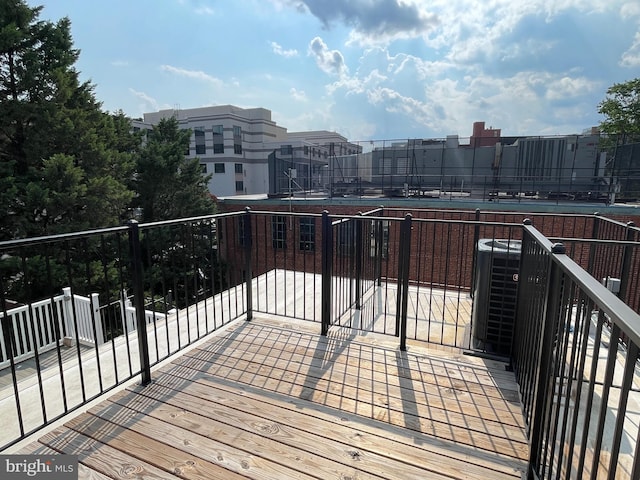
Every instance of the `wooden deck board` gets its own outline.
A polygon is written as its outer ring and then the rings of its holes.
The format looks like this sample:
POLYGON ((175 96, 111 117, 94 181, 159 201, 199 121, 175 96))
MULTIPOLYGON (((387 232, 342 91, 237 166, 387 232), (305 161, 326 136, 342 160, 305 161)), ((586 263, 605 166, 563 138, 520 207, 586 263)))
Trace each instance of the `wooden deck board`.
POLYGON ((136 386, 116 394, 23 449, 23 453, 40 448, 79 455, 82 466, 80 478, 232 478, 281 479, 329 478, 356 479, 375 478, 496 479, 521 477, 528 449, 513 376, 498 362, 463 356, 453 350, 447 353, 411 346, 404 353, 379 335, 355 335, 344 329, 333 329, 328 337, 321 337, 312 331, 318 324, 299 326, 297 322, 257 318, 251 322, 239 322, 153 373, 154 381, 147 387, 136 386))

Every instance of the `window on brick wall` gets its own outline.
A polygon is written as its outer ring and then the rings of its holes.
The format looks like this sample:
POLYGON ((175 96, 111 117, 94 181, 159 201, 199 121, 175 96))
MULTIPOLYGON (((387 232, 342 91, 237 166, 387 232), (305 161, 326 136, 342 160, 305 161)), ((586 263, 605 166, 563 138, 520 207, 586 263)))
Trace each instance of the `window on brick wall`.
POLYGON ((272 217, 272 245, 274 249, 286 249, 286 234, 287 230, 286 225, 286 220, 285 216, 277 215, 272 217))
POLYGON ((299 249, 302 251, 315 251, 315 217, 301 217, 299 225, 299 249))

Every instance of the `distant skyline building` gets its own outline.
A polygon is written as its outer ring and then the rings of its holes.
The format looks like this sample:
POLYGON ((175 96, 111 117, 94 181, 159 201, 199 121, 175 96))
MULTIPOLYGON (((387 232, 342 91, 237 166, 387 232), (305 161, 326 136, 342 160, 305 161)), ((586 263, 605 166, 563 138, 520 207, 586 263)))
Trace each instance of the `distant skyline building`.
POLYGON ((473 123, 472 135, 470 138, 470 146, 473 147, 495 146, 500 141, 501 135, 501 129, 494 129, 490 126, 488 130, 485 127, 485 122, 479 121, 473 123))
POLYGON ((383 195, 434 190, 479 190, 486 191, 577 193, 596 191, 607 188, 604 173, 605 159, 599 150, 599 135, 592 131, 587 134, 549 137, 502 137, 500 128, 486 127, 483 121, 474 122, 469 143, 461 143, 458 135, 450 135, 445 139, 413 139, 374 147, 365 153, 362 147, 338 133, 325 130, 291 132, 271 119, 271 111, 265 108, 241 108, 230 104, 189 109, 169 109, 144 114, 143 121, 134 121, 134 128, 151 128, 165 118, 175 117, 181 129, 188 129, 192 131, 187 157, 199 159, 203 172, 213 175, 208 186, 211 193, 219 198, 240 195, 261 195, 280 196, 295 192, 324 191, 331 195, 371 192, 378 192, 383 195))

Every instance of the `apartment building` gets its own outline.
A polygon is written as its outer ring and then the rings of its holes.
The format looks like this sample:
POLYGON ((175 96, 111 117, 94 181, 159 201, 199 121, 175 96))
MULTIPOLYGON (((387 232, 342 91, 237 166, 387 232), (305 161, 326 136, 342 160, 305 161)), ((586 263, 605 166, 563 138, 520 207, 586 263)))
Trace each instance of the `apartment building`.
POLYGON ((326 165, 332 156, 343 153, 358 153, 361 149, 336 132, 321 131, 290 132, 272 120, 270 110, 263 108, 243 108, 231 105, 222 105, 188 109, 170 109, 144 114, 143 122, 135 122, 137 128, 150 128, 164 118, 174 117, 178 120, 180 128, 190 129, 192 133, 188 156, 199 159, 204 172, 213 175, 209 185, 210 192, 218 197, 253 194, 283 194, 291 188, 298 190, 307 190, 321 188, 326 165))

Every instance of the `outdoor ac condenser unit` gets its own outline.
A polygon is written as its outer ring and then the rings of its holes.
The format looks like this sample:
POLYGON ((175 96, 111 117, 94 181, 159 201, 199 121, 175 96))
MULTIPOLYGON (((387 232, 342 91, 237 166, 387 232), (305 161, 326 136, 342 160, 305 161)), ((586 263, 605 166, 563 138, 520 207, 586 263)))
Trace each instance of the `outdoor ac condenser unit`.
POLYGON ((521 240, 511 240, 480 239, 477 245, 472 317, 472 336, 473 348, 501 355, 508 355, 511 351, 516 310, 518 278, 520 264, 521 246, 521 240))

